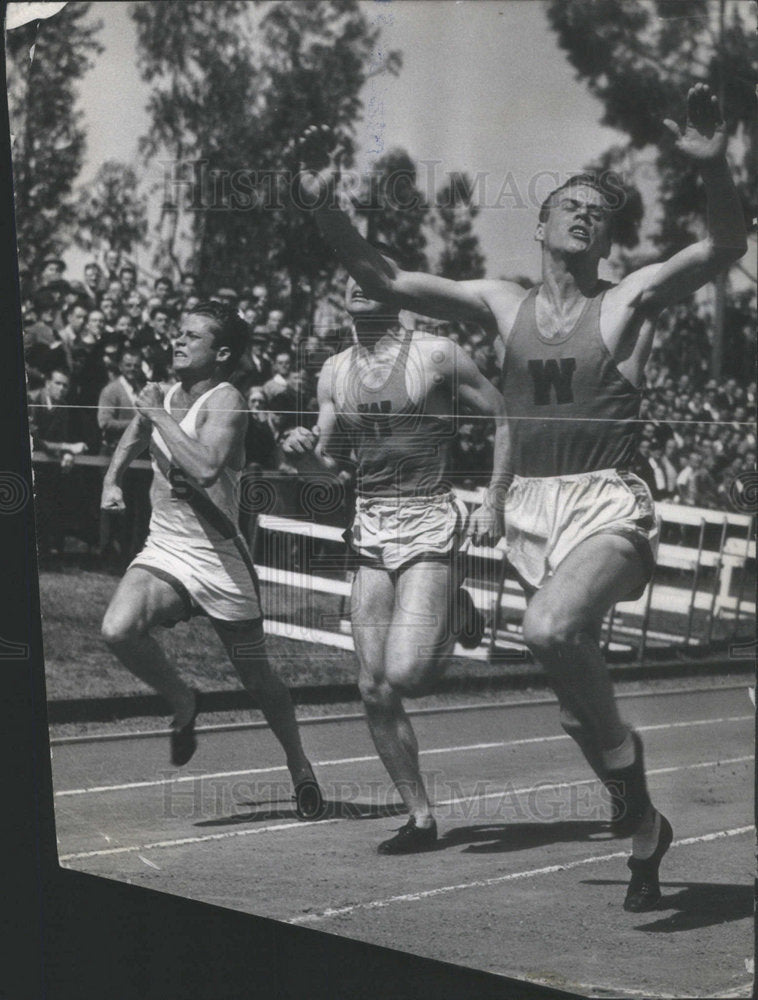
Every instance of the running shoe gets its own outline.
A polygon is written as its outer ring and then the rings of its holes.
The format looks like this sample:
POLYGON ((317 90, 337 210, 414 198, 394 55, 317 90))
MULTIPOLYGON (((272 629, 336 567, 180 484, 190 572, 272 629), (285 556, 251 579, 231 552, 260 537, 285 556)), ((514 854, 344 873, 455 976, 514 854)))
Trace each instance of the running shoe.
POLYGON ((668 850, 673 840, 673 830, 665 816, 661 815, 661 823, 658 843, 652 857, 645 859, 629 858, 627 864, 632 874, 623 906, 624 910, 636 913, 645 912, 656 908, 662 897, 659 882, 659 867, 662 859, 668 850))
POLYGON ((466 649, 473 649, 479 646, 483 638, 485 630, 485 622, 484 617, 476 607, 470 594, 465 588, 461 587, 455 593, 452 612, 452 631, 459 643, 466 649))
POLYGON ((177 767, 183 766, 192 758, 197 748, 197 741, 195 731, 195 723, 199 710, 199 692, 193 688, 195 703, 194 713, 188 723, 181 727, 176 727, 172 722, 171 743, 171 764, 177 767))
POLYGON ((377 848, 377 853, 385 855, 395 855, 417 853, 433 849, 437 840, 437 826, 435 821, 427 828, 417 828, 415 817, 411 817, 405 825, 391 838, 380 843, 377 848))
POLYGON ((612 812, 611 825, 614 835, 621 838, 631 836, 640 825, 651 803, 647 788, 644 767, 643 745, 638 733, 631 731, 635 749, 635 758, 633 763, 627 767, 608 771, 603 782, 610 795, 612 812))
POLYGON ((325 810, 325 804, 320 787, 314 778, 306 778, 295 784, 295 813, 301 820, 314 820, 323 817, 325 810))

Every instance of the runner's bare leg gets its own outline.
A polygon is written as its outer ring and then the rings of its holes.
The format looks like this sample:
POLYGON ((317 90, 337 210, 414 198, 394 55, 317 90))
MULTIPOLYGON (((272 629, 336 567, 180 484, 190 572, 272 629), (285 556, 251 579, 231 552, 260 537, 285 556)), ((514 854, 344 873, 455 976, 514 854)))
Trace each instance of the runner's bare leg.
POLYGON ((184 681, 159 644, 148 632, 154 625, 181 619, 187 613, 184 602, 171 585, 148 571, 139 567, 132 567, 122 578, 105 614, 101 630, 102 638, 126 669, 164 696, 172 707, 176 726, 181 727, 190 721, 195 709, 195 698, 192 688, 184 681))

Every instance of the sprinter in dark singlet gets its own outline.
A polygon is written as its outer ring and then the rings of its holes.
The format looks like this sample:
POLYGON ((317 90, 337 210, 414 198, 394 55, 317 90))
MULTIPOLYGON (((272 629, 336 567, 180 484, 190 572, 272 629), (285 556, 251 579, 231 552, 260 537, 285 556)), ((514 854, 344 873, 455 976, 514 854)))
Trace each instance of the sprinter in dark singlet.
MULTIPOLYGON (((433 847, 438 832, 419 766, 418 744, 401 698, 428 693, 444 666, 444 662, 474 605, 462 587, 458 551, 465 538, 468 519, 466 507, 444 482, 448 447, 454 433, 453 415, 460 404, 485 417, 503 417, 502 397, 462 350, 448 340, 402 328, 396 311, 366 297, 353 278, 348 280, 345 305, 353 320, 356 344, 326 362, 318 380, 319 418, 314 431, 295 427, 282 441, 283 450, 296 461, 298 455, 312 451, 328 468, 335 468, 335 455, 352 453, 357 465, 356 513, 349 537, 360 562, 351 591, 351 627, 360 669, 359 685, 374 743, 411 816, 407 824, 377 848, 381 854, 413 853, 433 847)), ((507 424, 500 418, 496 433, 493 486, 504 485, 498 480, 507 454, 507 424)))
POLYGON ((644 483, 628 474, 639 393, 659 314, 712 279, 746 252, 745 223, 726 159, 727 133, 717 101, 705 84, 696 84, 687 95, 687 126, 664 122, 677 147, 700 171, 708 203, 707 234, 663 263, 643 267, 612 286, 598 279, 598 264, 610 252, 613 203, 601 179, 581 174, 552 192, 541 207, 535 238, 541 244, 543 284, 528 293, 515 282, 482 280, 458 282, 425 274, 403 272, 364 241, 338 205, 335 156, 329 164, 317 143, 329 138, 315 126, 304 135, 301 147, 308 168, 300 174, 301 205, 311 207, 322 233, 369 296, 420 314, 475 322, 492 333, 503 367, 505 404, 514 439, 509 467, 514 478, 503 504, 493 495, 476 515, 475 531, 491 528, 496 511, 504 512, 508 557, 525 584, 528 602, 523 626, 526 643, 548 672, 560 701, 562 722, 612 795, 614 828, 619 836, 632 836, 631 878, 623 906, 632 912, 652 909, 660 902, 659 865, 672 840, 671 826, 651 804, 646 785, 641 740, 621 719, 599 644, 600 625, 610 606, 640 591, 649 579, 657 533, 650 495, 644 483))

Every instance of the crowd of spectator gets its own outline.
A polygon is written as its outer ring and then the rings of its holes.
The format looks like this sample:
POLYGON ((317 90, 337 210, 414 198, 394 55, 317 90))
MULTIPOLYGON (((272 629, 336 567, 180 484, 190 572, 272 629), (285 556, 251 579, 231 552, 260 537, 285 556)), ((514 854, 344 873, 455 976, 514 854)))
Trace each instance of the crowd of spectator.
MULTIPOLYGON (((67 280, 65 262, 53 257, 46 259, 36 280, 22 282, 22 324, 34 451, 46 454, 58 477, 51 485, 59 510, 66 497, 59 480, 84 455, 110 455, 134 413, 134 396, 147 380, 171 384, 171 338, 183 314, 206 296, 234 305, 250 327, 249 342, 233 380, 244 396, 250 415, 246 447, 249 467, 260 474, 296 475, 276 447, 279 435, 290 426, 315 420, 317 375, 326 358, 342 347, 350 333, 343 327, 310 327, 303 321, 289 321, 286 302, 273 301, 264 283, 252 283, 250 289, 204 288, 200 276, 185 271, 176 282, 164 274, 145 282, 134 265, 108 250, 101 263, 92 260, 84 266, 82 280, 67 280)), ((741 482, 755 469, 756 439, 753 424, 756 407, 756 381, 708 380, 683 344, 680 366, 670 337, 665 351, 655 350, 647 371, 648 382, 643 401, 639 452, 633 470, 648 482, 655 498, 696 506, 734 508, 741 482)), ((452 446, 452 475, 456 485, 472 489, 487 482, 492 461, 494 427, 489 422, 459 414, 458 432, 452 446)), ((457 342, 485 375, 497 384, 498 374, 493 348, 481 330, 461 324, 430 324, 426 327, 457 342)), ((115 544, 127 554, 137 545, 146 520, 140 511, 136 520, 115 544)), ((45 542, 52 550, 63 545, 58 529, 45 542)), ((113 532, 101 531, 94 543, 106 548, 113 532)), ((44 472, 37 484, 38 504, 46 482, 44 472)), ((80 498, 71 494, 70 504, 81 507, 80 498)))

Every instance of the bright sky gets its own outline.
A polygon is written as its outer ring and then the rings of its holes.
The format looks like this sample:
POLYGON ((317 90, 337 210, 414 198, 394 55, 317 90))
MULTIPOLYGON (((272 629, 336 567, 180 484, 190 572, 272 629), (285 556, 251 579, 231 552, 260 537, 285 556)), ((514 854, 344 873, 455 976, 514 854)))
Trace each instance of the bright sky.
MULTIPOLYGON (((539 258, 532 238, 536 216, 534 202, 552 186, 550 172, 564 178, 620 138, 617 132, 597 125, 603 107, 573 77, 573 72, 549 30, 541 0, 401 0, 366 0, 363 4, 368 20, 382 28, 382 49, 401 49, 405 64, 397 79, 385 74, 370 79, 363 90, 364 119, 358 128, 361 168, 393 146, 403 146, 416 161, 433 161, 430 190, 440 186, 446 171, 461 170, 485 177, 480 188, 492 206, 483 208, 476 225, 491 276, 526 274, 537 277, 539 258)), ((138 138, 147 128, 144 108, 149 90, 136 73, 135 33, 126 3, 96 2, 91 15, 104 21, 100 38, 106 49, 80 87, 80 102, 89 130, 87 159, 81 180, 91 179, 105 158, 136 162, 138 138)), ((75 250, 66 255, 72 273, 80 269, 84 258, 75 250)), ((161 179, 158 167, 152 179, 161 179)))

